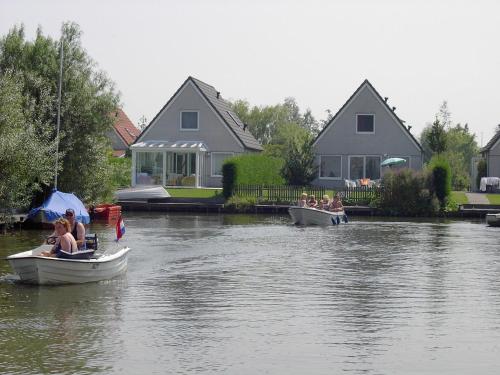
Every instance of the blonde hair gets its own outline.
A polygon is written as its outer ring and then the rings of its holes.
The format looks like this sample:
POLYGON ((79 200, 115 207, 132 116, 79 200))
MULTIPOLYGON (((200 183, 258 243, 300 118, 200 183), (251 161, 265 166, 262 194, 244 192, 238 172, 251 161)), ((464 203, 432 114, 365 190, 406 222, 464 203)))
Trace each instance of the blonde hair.
POLYGON ((308 193, 303 193, 301 194, 301 198, 302 198, 306 197, 306 199, 308 195, 306 194, 308 193))
POLYGON ((330 199, 328 195, 326 193, 323 197, 324 200, 329 200, 330 199))
POLYGON ((54 226, 58 224, 62 225, 66 230, 67 232, 71 232, 71 226, 68 220, 64 218, 59 218, 54 222, 54 226))

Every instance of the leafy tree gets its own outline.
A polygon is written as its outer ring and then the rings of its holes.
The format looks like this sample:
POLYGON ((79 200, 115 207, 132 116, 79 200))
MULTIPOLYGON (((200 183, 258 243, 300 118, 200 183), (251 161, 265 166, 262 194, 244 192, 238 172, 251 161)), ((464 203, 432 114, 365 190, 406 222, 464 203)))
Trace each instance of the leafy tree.
POLYGON ((309 138, 301 141, 291 142, 287 145, 287 151, 282 170, 282 174, 289 185, 302 186, 307 186, 316 178, 318 170, 318 166, 316 165, 315 156, 312 144, 312 139, 309 138))
POLYGON ((446 149, 446 133, 444 124, 440 122, 438 118, 436 117, 435 121, 432 123, 428 137, 428 143, 429 147, 433 154, 439 154, 443 153, 446 149))
MULTIPOLYGON (((64 53, 61 112, 60 157, 61 158, 58 189, 77 193, 84 201, 92 202, 107 194, 112 187, 107 155, 110 147, 107 135, 113 124, 113 119, 110 115, 118 106, 119 98, 112 83, 105 73, 96 69, 96 64, 81 45, 81 31, 77 24, 65 22, 62 27, 62 42, 64 53)), ((47 128, 39 124, 52 124, 50 132, 51 139, 55 138, 60 42, 44 35, 39 28, 33 41, 26 40, 23 27, 15 27, 4 37, 0 40, 0 78, 9 70, 16 74, 22 87, 22 92, 34 105, 34 111, 39 121, 35 126, 34 132, 46 135, 47 128)), ((45 190, 51 190, 48 182, 44 181, 45 190)))
POLYGON ((480 159, 477 165, 477 169, 476 186, 478 187, 480 186, 481 178, 486 177, 487 175, 487 164, 485 159, 480 159))

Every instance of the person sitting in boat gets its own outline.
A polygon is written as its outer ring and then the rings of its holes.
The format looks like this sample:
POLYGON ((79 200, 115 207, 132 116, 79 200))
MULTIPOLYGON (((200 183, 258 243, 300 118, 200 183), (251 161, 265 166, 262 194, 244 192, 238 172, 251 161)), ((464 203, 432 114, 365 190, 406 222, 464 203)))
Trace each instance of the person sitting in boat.
POLYGON ((319 203, 318 208, 324 210, 328 210, 328 208, 330 204, 330 199, 328 195, 326 193, 323 197, 323 198, 319 203))
POLYGON ((315 199, 315 195, 310 194, 309 199, 307 203, 309 207, 313 208, 317 208, 318 204, 317 200, 315 199))
POLYGON ((56 242, 52 249, 49 251, 44 251, 40 254, 43 256, 50 257, 61 257, 63 251, 70 253, 77 252, 78 250, 77 244, 75 239, 71 233, 71 227, 69 221, 63 218, 60 218, 55 221, 54 226, 55 226, 56 242))
POLYGON ((334 197, 332 201, 329 206, 329 211, 334 212, 338 212, 343 211, 343 205, 338 192, 334 195, 334 197))
POLYGON ((307 199, 307 195, 306 193, 302 193, 297 205, 302 208, 307 208, 308 206, 307 199))
POLYGON ((75 212, 72 208, 68 208, 65 213, 64 217, 67 219, 70 224, 71 229, 71 233, 75 239, 77 243, 79 250, 86 250, 86 244, 85 237, 86 233, 84 225, 80 222, 76 220, 75 212))

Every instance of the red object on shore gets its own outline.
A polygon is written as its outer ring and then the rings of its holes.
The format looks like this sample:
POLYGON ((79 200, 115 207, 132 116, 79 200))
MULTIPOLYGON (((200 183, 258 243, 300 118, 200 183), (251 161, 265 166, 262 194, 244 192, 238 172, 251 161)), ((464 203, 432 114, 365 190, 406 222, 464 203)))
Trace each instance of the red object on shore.
POLYGON ((98 205, 93 209, 93 213, 94 219, 99 220, 104 220, 111 221, 118 220, 121 214, 121 206, 117 205, 109 204, 100 204, 102 205, 98 205))

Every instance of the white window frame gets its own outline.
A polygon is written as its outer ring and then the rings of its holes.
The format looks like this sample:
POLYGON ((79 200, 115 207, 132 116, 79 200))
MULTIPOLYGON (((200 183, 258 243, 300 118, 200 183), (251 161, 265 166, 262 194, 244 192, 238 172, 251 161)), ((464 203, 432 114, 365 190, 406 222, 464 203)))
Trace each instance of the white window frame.
POLYGON ((179 120, 180 118, 179 129, 182 131, 198 131, 199 129, 199 117, 200 119, 199 111, 197 110, 182 110, 181 112, 180 110, 180 115, 179 120), (182 114, 185 113, 193 113, 191 112, 196 112, 197 114, 197 128, 195 129, 186 129, 182 127, 182 114))
POLYGON ((318 178, 322 180, 342 180, 343 172, 343 157, 342 155, 338 155, 326 154, 324 155, 319 155, 319 163, 318 174, 318 178), (321 170, 322 158, 323 156, 328 157, 340 157, 340 176, 338 177, 322 177, 321 174, 321 170))
POLYGON ((352 157, 362 157, 363 159, 363 178, 366 178, 366 157, 378 157, 380 161, 379 164, 379 171, 380 179, 382 176, 382 166, 380 165, 382 161, 382 156, 380 155, 349 155, 348 158, 348 179, 351 180, 350 170, 351 160, 352 157))
POLYGON ((211 161, 210 159, 211 165, 211 177, 222 177, 222 174, 218 175, 215 175, 214 172, 214 161, 213 155, 222 154, 231 155, 228 157, 230 157, 234 156, 234 152, 211 152, 210 155, 211 161))
POLYGON ((376 124, 375 119, 375 114, 373 113, 357 113, 356 116, 356 134, 372 135, 375 134, 375 128, 376 124), (372 116, 373 118, 373 131, 371 132, 362 131, 358 131, 358 120, 359 116, 372 116))

